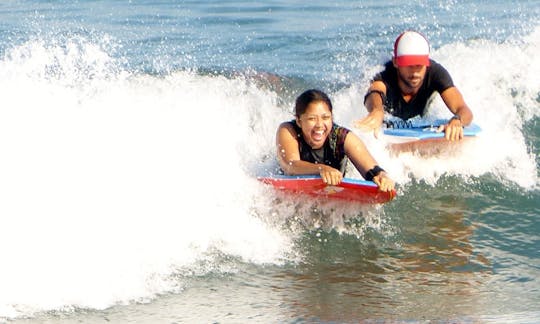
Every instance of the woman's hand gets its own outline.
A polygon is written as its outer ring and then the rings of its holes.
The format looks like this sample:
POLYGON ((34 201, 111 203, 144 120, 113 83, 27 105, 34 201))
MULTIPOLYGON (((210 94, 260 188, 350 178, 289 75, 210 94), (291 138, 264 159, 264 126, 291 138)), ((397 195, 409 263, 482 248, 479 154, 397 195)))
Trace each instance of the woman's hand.
POLYGON ((342 180, 343 178, 343 174, 338 170, 329 166, 325 165, 320 165, 319 168, 319 173, 324 183, 328 185, 335 185, 339 184, 342 180))
POLYGON ((373 183, 374 182, 378 185, 379 189, 379 190, 387 192, 394 190, 395 185, 393 180, 387 176, 386 172, 382 171, 380 173, 373 178, 373 183))

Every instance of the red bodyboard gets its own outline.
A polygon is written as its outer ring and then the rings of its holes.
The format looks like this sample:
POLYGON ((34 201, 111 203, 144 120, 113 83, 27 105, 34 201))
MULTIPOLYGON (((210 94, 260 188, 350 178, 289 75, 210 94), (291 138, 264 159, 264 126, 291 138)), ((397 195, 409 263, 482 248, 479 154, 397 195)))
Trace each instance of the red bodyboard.
POLYGON ((387 202, 393 199, 396 195, 395 190, 388 192, 380 191, 374 182, 347 178, 344 178, 341 183, 336 186, 326 185, 319 176, 287 176, 280 175, 276 176, 262 177, 257 178, 264 183, 270 184, 276 189, 293 194, 301 194, 324 199, 335 199, 345 201, 356 202, 366 204, 378 204, 387 202))

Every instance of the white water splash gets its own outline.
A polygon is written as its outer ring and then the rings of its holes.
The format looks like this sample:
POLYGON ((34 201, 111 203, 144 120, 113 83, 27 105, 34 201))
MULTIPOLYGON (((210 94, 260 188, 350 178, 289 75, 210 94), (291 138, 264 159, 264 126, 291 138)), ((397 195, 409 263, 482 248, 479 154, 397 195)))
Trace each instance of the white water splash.
POLYGON ((111 72, 107 55, 88 43, 85 50, 46 47, 40 42, 30 42, 12 51, 0 64, 1 86, 5 91, 0 112, 0 192, 3 235, 0 242, 3 265, 0 270, 0 316, 11 317, 46 309, 59 309, 72 305, 79 307, 104 308, 120 302, 150 298, 156 294, 181 288, 182 282, 170 280, 170 275, 209 258, 206 271, 220 271, 220 265, 212 262, 211 250, 255 263, 279 263, 288 251, 290 239, 253 216, 252 203, 263 188, 246 170, 250 168, 245 161, 253 163, 270 144, 272 135, 261 135, 277 124, 274 120, 280 119, 274 96, 249 84, 244 80, 182 72, 160 77, 111 72), (74 56, 88 63, 83 70, 74 56), (95 71, 87 76, 88 66, 95 71))

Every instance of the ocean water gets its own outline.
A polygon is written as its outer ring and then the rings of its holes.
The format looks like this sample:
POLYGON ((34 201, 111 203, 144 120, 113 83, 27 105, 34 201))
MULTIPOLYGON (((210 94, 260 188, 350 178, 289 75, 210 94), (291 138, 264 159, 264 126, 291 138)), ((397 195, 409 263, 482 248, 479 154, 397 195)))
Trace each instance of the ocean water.
MULTIPOLYGON (((540 1, 268 1, 70 1, 4 0, 0 4, 0 322, 19 323, 274 323, 441 322, 464 323, 540 323, 540 192, 539 188, 540 106, 540 1), (381 164, 397 182, 398 198, 381 206, 362 206, 320 202, 281 196, 256 180, 256 176, 276 167, 274 137, 277 124, 292 117, 292 101, 303 90, 316 87, 328 92, 334 102, 336 122, 348 127, 366 114, 361 101, 370 79, 390 57, 394 38, 405 29, 418 29, 430 39, 433 57, 449 70, 484 132, 477 139, 436 155, 389 152, 383 140, 355 130, 381 164)), ((449 112, 436 100, 427 117, 448 118, 449 112)), ((360 178, 353 169, 348 176, 360 178)))

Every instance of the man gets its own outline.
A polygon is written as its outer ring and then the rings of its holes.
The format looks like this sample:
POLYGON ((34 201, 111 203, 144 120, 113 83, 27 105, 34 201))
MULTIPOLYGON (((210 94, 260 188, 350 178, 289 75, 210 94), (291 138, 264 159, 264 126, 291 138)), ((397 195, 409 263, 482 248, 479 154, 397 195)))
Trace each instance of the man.
POLYGON ((454 115, 446 124, 441 126, 440 131, 445 131, 445 138, 450 141, 456 141, 463 138, 463 126, 469 125, 473 119, 473 115, 459 91, 455 86, 447 70, 439 64, 429 58, 429 44, 425 37, 415 31, 406 31, 398 36, 394 44, 394 55, 391 61, 387 62, 384 70, 375 76, 364 99, 364 103, 369 113, 365 118, 355 122, 356 127, 374 131, 375 137, 379 131, 383 121, 385 111, 404 120, 425 114, 427 106, 434 92, 438 92, 448 108, 454 115))

